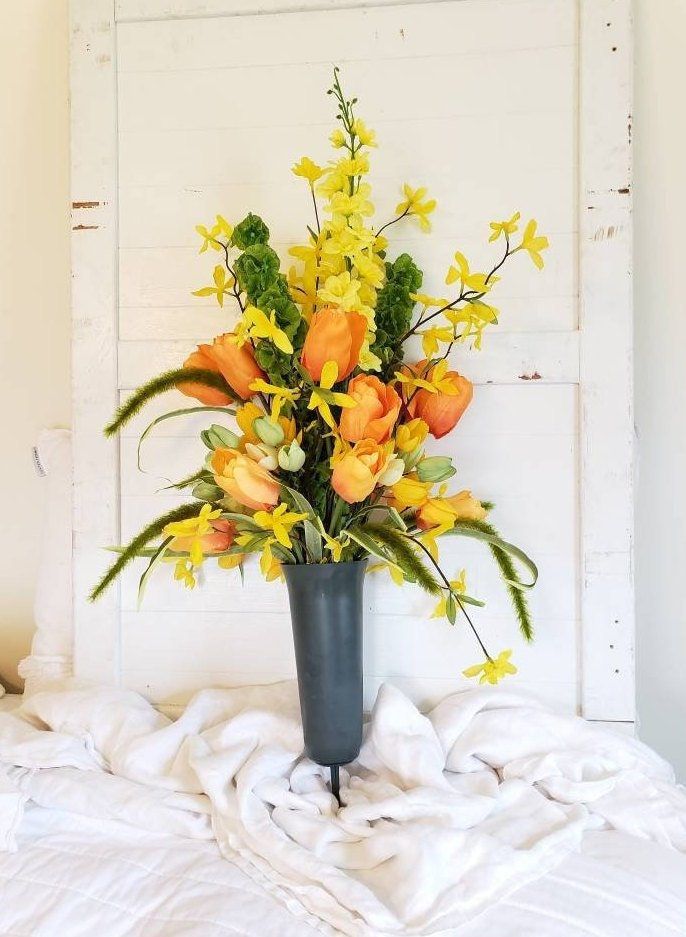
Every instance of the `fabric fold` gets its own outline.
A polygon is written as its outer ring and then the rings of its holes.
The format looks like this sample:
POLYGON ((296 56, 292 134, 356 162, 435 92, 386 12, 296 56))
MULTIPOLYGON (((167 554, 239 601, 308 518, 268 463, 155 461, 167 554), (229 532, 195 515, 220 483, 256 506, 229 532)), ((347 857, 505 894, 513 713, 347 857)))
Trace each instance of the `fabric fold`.
POLYGON ((35 694, 13 713, 0 715, 0 821, 0 842, 12 845, 23 800, 199 839, 214 836, 223 852, 292 908, 297 907, 335 931, 355 937, 383 934, 430 934, 461 926, 495 901, 550 870, 579 845, 586 831, 611 828, 686 852, 686 793, 674 785, 670 768, 644 745, 569 716, 559 715, 529 697, 490 687, 453 694, 425 715, 394 686, 383 685, 373 708, 358 761, 341 771, 343 807, 339 810, 327 787, 328 771, 304 758, 296 685, 289 682, 267 686, 204 691, 196 695, 176 721, 166 718, 135 693, 119 689, 74 687, 35 694))

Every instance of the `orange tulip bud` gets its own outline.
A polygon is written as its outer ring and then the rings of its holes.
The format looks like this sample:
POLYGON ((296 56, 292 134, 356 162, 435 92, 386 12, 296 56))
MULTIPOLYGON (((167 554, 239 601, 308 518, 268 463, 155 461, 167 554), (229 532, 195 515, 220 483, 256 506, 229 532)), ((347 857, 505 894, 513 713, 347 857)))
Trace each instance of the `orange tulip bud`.
MULTIPOLYGON (((232 402, 232 398, 220 390, 197 383, 190 382, 177 385, 178 390, 185 395, 193 397, 208 406, 225 406, 232 402)), ((184 368, 196 368, 210 370, 219 373, 219 367, 210 353, 212 347, 205 344, 198 346, 198 350, 191 354, 184 363, 184 368)))
POLYGON ((357 442, 362 439, 371 439, 378 443, 385 442, 389 439, 399 414, 401 403, 400 397, 393 387, 386 385, 375 376, 360 374, 349 382, 347 392, 356 402, 357 406, 343 409, 340 422, 340 435, 349 442, 357 442))
POLYGON ((242 453, 232 449, 219 448, 214 451, 211 463, 215 483, 237 502, 253 510, 267 510, 277 504, 279 499, 280 485, 267 470, 242 453))
POLYGON ((215 338, 212 346, 203 346, 208 348, 208 353, 227 382, 237 395, 246 400, 254 396, 254 391, 250 390, 250 383, 259 378, 264 379, 266 376, 256 362, 251 344, 247 343, 239 346, 235 333, 226 333, 215 338))
POLYGON ((337 381, 345 379, 358 364, 360 352, 367 331, 367 323, 363 316, 355 312, 346 312, 338 308, 328 307, 315 312, 312 317, 301 355, 301 362, 314 381, 319 382, 324 365, 328 361, 334 361, 338 366, 337 381))
POLYGON ((392 455, 392 447, 381 445, 370 439, 362 439, 335 461, 331 481, 332 487, 342 499, 351 504, 364 500, 373 490, 387 467, 392 455))
POLYGON ((463 490, 452 496, 431 498, 421 505, 416 515, 416 520, 419 527, 426 530, 433 527, 446 525, 450 529, 458 520, 484 520, 487 512, 478 499, 474 498, 469 490, 463 490))
MULTIPOLYGON (((454 394, 447 394, 442 392, 434 393, 421 389, 413 396, 408 408, 411 416, 420 418, 428 425, 430 434, 438 439, 450 432, 458 422, 472 400, 473 392, 473 386, 469 380, 453 370, 444 375, 444 380, 449 381, 455 390, 454 394)), ((416 373, 421 374, 427 362, 420 362, 416 367, 416 373)), ((433 368, 425 378, 430 381, 433 368)))
MULTIPOLYGON (((231 546, 235 537, 236 531, 235 525, 227 520, 219 518, 210 522, 214 531, 200 537, 202 553, 206 555, 223 552, 231 546)), ((190 552, 192 544, 196 538, 190 536, 174 538, 170 545, 170 550, 181 552, 190 552)))

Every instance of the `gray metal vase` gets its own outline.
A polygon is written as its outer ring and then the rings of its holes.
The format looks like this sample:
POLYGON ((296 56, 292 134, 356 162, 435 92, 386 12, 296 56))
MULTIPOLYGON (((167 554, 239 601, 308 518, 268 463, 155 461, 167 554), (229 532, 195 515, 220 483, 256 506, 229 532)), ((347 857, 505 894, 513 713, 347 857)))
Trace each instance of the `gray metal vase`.
POLYGON ((306 754, 314 761, 325 766, 343 765, 353 761, 358 755, 362 739, 363 689, 362 653, 363 643, 363 589, 367 560, 346 563, 283 565, 289 596, 297 669, 300 702, 306 754))

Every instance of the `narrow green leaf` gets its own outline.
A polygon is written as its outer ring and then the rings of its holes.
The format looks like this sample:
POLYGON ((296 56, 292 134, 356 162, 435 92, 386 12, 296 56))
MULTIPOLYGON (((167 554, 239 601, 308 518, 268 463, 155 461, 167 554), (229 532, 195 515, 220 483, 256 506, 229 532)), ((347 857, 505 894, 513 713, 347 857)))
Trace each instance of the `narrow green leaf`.
POLYGON ((522 582, 518 579, 507 579, 506 581, 514 587, 520 589, 530 589, 534 587, 538 578, 538 570, 536 565, 524 551, 512 544, 502 539, 491 526, 482 522, 458 521, 453 528, 445 532, 442 536, 464 536, 479 540, 495 547, 499 550, 517 559, 529 572, 532 578, 532 582, 526 583, 522 582))
POLYGON ((137 609, 140 610, 146 587, 152 572, 158 564, 162 561, 173 538, 174 537, 167 537, 152 555, 148 564, 139 581, 137 600, 137 609))
POLYGON ((142 471, 141 460, 141 451, 142 443, 157 425, 169 419, 175 418, 179 416, 186 416, 201 412, 220 412, 235 415, 235 411, 226 407, 210 406, 199 406, 177 409, 161 415, 151 422, 144 430, 139 439, 137 447, 137 468, 142 471))
POLYGON ((451 592, 446 599, 446 616, 451 625, 455 625, 457 614, 457 605, 454 597, 451 592))
POLYGON ((175 388, 180 384, 189 383, 195 383, 221 391, 229 397, 235 400, 235 395, 226 380, 217 372, 208 369, 192 368, 181 368, 168 371, 155 377, 137 389, 118 409, 112 421, 106 426, 104 431, 106 436, 112 436, 124 426, 148 401, 161 394, 175 388))
POLYGON ((95 601, 109 586, 128 564, 138 555, 140 551, 146 548, 149 542, 161 536, 166 525, 170 523, 198 516, 200 507, 196 501, 182 505, 155 519, 139 532, 122 550, 118 558, 109 568, 100 580, 94 587, 89 596, 90 601, 95 601))

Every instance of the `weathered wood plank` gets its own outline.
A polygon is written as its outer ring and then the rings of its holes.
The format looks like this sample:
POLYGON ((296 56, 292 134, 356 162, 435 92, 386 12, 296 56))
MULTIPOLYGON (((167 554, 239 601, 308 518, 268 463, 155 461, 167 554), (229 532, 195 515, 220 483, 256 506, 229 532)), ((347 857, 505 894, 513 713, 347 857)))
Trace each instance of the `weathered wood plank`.
POLYGON ((117 127, 114 0, 71 0, 71 63, 72 318, 73 336, 72 343, 74 504, 73 569, 75 646, 74 667, 78 677, 108 682, 119 679, 118 640, 118 590, 117 586, 95 606, 88 603, 86 596, 111 558, 101 548, 119 539, 118 466, 116 443, 105 440, 101 429, 117 403, 117 127))
POLYGON ((589 718, 632 721, 634 716, 633 493, 632 296, 631 277, 632 249, 631 216, 631 105, 632 61, 631 6, 628 0, 581 0, 580 117, 580 224, 581 228, 580 273, 581 382, 582 692, 583 714, 589 718))

